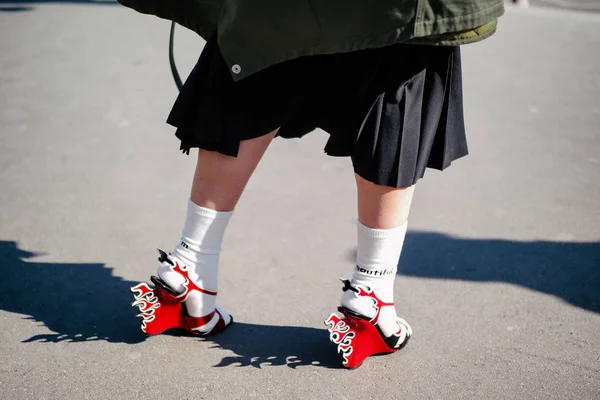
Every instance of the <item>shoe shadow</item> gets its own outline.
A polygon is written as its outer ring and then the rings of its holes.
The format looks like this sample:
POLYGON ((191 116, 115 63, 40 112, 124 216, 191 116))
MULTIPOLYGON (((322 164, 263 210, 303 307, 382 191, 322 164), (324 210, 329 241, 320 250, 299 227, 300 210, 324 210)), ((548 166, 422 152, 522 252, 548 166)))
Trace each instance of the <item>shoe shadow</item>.
MULTIPOLYGON (((113 343, 140 343, 149 337, 140 330, 141 319, 136 317, 137 309, 130 306, 133 298, 129 288, 139 283, 125 280, 112 274, 112 269, 103 264, 26 262, 38 254, 19 249, 15 241, 0 241, 0 310, 21 314, 27 319, 43 323, 52 333, 41 334, 25 339, 23 343, 38 342, 64 342, 105 341, 113 343)), ((288 366, 292 368, 309 365, 339 369, 340 363, 335 347, 327 339, 329 333, 324 329, 262 325, 235 322, 226 332, 198 340, 215 343, 213 347, 231 351, 235 355, 226 357, 214 367, 239 366, 250 366, 258 368, 264 365, 288 366)), ((165 333, 176 336, 195 336, 176 331, 165 333)))
MULTIPOLYGON (((235 321, 225 332, 199 339, 203 342, 214 343, 213 349, 220 349, 232 351, 234 355, 225 357, 213 367, 226 367, 230 366, 241 367, 286 366, 290 368, 296 368, 300 366, 315 366, 341 370, 341 360, 336 352, 336 348, 328 339, 328 333, 325 329, 291 326, 283 326, 261 325, 239 322, 235 321)), ((174 336, 194 336, 180 331, 170 331, 165 333, 174 336)))
POLYGON ((147 338, 139 328, 140 322, 135 309, 131 307, 132 297, 129 288, 137 283, 114 276, 111 269, 102 264, 51 263, 28 262, 24 260, 39 255, 19 249, 14 241, 0 241, 0 310, 27 315, 26 319, 42 322, 52 333, 36 335, 23 342, 78 342, 100 340, 117 343, 139 343, 147 338))

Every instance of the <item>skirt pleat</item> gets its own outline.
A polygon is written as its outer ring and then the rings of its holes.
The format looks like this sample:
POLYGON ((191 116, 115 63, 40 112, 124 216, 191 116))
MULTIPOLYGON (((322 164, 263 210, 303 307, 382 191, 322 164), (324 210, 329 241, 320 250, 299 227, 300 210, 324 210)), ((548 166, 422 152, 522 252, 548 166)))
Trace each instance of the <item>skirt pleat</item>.
POLYGON ((351 157, 355 173, 376 184, 394 187, 409 187, 423 176, 427 167, 441 170, 468 153, 464 126, 460 51, 459 47, 419 46, 402 44, 350 53, 304 57, 275 65, 238 82, 234 82, 214 38, 209 40, 175 103, 167 122, 177 128, 176 135, 181 141, 181 149, 186 152, 195 147, 235 157, 238 153, 240 141, 262 136, 279 128, 278 135, 285 138, 301 137, 318 127, 331 135, 324 149, 327 155, 351 157))

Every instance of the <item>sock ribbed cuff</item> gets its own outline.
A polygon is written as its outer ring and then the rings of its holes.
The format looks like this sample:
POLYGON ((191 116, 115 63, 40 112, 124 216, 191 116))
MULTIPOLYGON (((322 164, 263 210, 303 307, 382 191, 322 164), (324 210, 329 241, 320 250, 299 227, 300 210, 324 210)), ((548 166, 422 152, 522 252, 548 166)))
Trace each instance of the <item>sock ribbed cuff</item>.
POLYGON ((371 228, 358 221, 358 235, 363 235, 375 239, 382 239, 391 238, 396 236, 401 237, 406 233, 408 221, 406 221, 402 224, 397 227, 389 229, 379 229, 371 228))
POLYGON ((203 216, 209 218, 217 219, 222 218, 228 218, 233 212, 233 210, 229 211, 218 211, 207 208, 199 205, 195 203, 190 199, 188 201, 188 210, 198 215, 203 216))

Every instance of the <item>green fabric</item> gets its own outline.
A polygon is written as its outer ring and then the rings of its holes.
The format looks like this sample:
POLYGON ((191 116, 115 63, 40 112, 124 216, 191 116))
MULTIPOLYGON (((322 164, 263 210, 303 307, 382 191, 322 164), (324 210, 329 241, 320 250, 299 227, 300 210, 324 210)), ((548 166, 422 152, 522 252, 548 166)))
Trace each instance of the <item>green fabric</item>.
POLYGON ((495 32, 498 20, 494 20, 484 25, 476 28, 458 32, 453 32, 440 35, 435 35, 423 38, 418 38, 412 39, 407 43, 416 44, 441 45, 459 45, 473 43, 481 40, 490 36, 495 32))
POLYGON ((236 81, 276 63, 307 55, 340 53, 385 46, 401 42, 437 45, 458 45, 482 40, 495 32, 497 18, 504 13, 504 0, 279 0, 118 0, 123 4, 138 11, 172 20, 195 31, 206 39, 217 31, 220 50, 236 81))

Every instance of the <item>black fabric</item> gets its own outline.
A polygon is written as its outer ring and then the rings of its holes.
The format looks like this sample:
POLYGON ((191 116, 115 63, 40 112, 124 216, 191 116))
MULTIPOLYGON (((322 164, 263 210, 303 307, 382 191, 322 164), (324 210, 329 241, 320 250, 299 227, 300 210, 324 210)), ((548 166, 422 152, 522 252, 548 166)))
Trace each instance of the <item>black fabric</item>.
POLYGON ((176 101, 167 122, 178 128, 176 134, 184 151, 197 147, 236 157, 240 141, 264 135, 280 127, 278 135, 285 138, 301 137, 318 127, 331 134, 324 151, 331 156, 351 156, 355 172, 367 180, 382 185, 396 187, 409 187, 422 177, 427 167, 443 170, 454 160, 467 154, 467 149, 463 117, 460 51, 459 47, 442 47, 399 44, 382 48, 341 54, 304 57, 275 65, 238 82, 234 82, 220 53, 216 40, 212 38, 208 42, 176 101))

